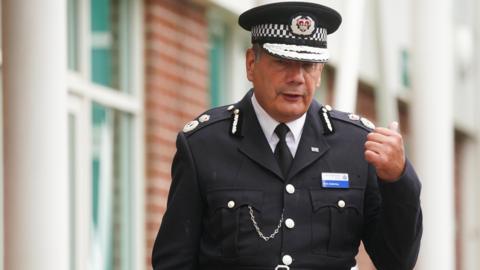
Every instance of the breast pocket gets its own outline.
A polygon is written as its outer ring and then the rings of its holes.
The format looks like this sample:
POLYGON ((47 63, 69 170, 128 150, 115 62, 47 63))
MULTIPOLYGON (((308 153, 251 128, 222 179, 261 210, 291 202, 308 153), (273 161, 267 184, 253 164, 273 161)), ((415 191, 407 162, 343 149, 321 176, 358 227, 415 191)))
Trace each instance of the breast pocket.
POLYGON ((222 256, 227 257, 235 257, 239 255, 244 255, 253 252, 254 245, 250 244, 248 240, 245 239, 253 236, 255 232, 250 220, 249 207, 250 205, 255 216, 261 217, 263 201, 263 191, 258 190, 223 189, 212 191, 207 193, 207 199, 210 213, 206 228, 212 238, 216 242, 213 246, 220 246, 222 256))
POLYGON ((356 254, 360 239, 363 225, 363 190, 351 188, 349 189, 314 189, 310 191, 312 206, 312 249, 314 253, 322 253, 334 256, 353 256, 356 254))

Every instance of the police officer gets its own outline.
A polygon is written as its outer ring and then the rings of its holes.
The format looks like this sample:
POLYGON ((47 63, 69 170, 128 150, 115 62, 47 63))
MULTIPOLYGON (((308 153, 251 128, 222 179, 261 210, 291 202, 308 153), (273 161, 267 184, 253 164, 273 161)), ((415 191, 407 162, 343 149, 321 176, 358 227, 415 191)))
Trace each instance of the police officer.
POLYGON ((211 109, 187 124, 177 138, 177 149, 172 168, 172 182, 166 211, 153 250, 152 262, 155 270, 179 269, 321 270, 350 269, 354 264, 360 241, 364 242, 367 251, 378 270, 412 269, 417 259, 422 231, 422 215, 419 201, 420 184, 412 166, 405 157, 402 136, 397 132, 398 124, 394 123, 388 128, 376 128, 370 121, 357 115, 337 111, 313 101, 315 88, 319 84, 323 65, 328 60, 327 35, 336 31, 341 22, 341 17, 336 11, 318 4, 298 2, 284 2, 260 6, 247 11, 238 18, 240 26, 251 32, 253 46, 246 53, 247 76, 254 86, 238 104, 211 109))

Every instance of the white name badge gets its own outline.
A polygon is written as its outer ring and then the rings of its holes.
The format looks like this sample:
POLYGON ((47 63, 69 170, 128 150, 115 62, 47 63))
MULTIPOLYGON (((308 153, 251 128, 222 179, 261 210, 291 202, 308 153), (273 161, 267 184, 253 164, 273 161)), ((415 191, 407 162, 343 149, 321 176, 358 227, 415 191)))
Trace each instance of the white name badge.
POLYGON ((349 188, 349 177, 347 173, 330 173, 324 172, 326 173, 322 173, 322 187, 325 188, 340 188, 344 189, 349 188))

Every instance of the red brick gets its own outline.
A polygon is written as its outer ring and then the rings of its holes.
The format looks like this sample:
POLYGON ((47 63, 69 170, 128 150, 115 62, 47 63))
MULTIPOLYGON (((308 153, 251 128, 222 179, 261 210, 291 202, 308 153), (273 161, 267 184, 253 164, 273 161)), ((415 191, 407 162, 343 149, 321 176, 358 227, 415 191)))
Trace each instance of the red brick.
POLYGON ((146 171, 147 175, 146 192, 146 236, 145 243, 147 251, 146 266, 150 270, 150 255, 154 240, 158 231, 162 216, 166 209, 166 202, 170 185, 170 177, 171 163, 176 150, 175 143, 177 134, 187 122, 206 110, 209 102, 208 85, 208 32, 205 8, 190 1, 160 0, 145 0, 145 69, 146 73, 145 86, 146 150, 146 171))

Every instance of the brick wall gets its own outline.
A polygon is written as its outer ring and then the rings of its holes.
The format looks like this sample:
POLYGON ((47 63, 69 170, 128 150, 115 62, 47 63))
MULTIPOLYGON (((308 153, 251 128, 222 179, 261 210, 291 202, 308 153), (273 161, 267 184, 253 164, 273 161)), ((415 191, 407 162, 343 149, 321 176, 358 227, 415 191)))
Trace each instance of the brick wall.
POLYGON ((151 269, 150 263, 152 247, 166 207, 166 201, 171 180, 170 173, 171 163, 175 150, 175 143, 176 135, 183 127, 185 123, 191 120, 207 108, 209 102, 208 85, 208 35, 205 8, 186 0, 145 0, 145 35, 146 45, 145 56, 146 68, 145 103, 146 125, 146 167, 147 173, 146 194, 146 235, 147 269, 151 269))

